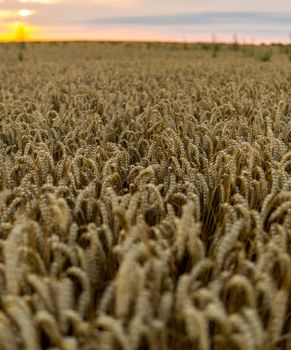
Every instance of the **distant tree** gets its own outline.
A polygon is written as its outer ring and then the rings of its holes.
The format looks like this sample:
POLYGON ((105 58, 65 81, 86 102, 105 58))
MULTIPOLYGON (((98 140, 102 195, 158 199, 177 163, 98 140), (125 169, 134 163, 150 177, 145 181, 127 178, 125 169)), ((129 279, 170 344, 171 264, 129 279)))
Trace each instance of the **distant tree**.
POLYGON ((24 59, 24 52, 26 48, 26 41, 28 37, 28 32, 24 24, 20 24, 22 25, 19 25, 16 31, 16 41, 19 42, 20 46, 19 45, 18 59, 19 61, 23 61, 24 59))
POLYGON ((237 34, 235 32, 233 35, 233 42, 232 47, 233 51, 237 51, 239 50, 239 46, 237 34))

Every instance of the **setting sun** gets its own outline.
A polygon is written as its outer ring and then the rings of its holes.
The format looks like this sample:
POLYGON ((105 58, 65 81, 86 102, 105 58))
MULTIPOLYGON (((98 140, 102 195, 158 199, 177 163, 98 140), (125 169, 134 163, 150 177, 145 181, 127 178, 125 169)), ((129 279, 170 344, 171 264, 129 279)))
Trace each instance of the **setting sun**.
POLYGON ((21 42, 26 40, 28 37, 29 31, 27 27, 23 24, 19 24, 21 25, 17 25, 19 26, 17 27, 15 37, 16 35, 16 40, 21 42))

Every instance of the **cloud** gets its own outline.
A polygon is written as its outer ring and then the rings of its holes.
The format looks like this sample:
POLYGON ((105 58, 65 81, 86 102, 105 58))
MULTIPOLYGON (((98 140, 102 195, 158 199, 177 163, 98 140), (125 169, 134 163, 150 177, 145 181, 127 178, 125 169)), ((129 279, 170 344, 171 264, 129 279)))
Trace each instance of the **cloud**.
POLYGON ((196 13, 172 15, 156 16, 139 16, 117 17, 113 17, 89 20, 85 23, 99 25, 131 25, 154 26, 173 26, 201 25, 199 26, 208 25, 227 25, 231 24, 236 25, 259 25, 257 24, 266 25, 287 25, 291 26, 291 13, 277 13, 243 12, 204 12, 202 13, 196 13))
POLYGON ((12 20, 14 20, 18 18, 19 16, 18 12, 13 10, 0 10, 0 17, 1 23, 8 22, 12 20))
POLYGON ((11 17, 13 15, 13 11, 4 10, 0 10, 0 18, 4 18, 11 17))
POLYGON ((36 14, 36 11, 26 9, 22 9, 20 10, 0 10, 0 16, 1 22, 5 22, 5 23, 13 21, 18 20, 21 18, 30 16, 36 14))

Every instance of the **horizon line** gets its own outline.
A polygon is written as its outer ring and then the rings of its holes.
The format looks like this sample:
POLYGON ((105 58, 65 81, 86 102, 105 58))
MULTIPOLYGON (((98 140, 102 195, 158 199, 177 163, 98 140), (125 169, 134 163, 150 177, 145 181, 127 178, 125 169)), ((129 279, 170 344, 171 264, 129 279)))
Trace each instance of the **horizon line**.
POLYGON ((256 38, 251 41, 245 40, 242 42, 238 42, 226 40, 219 40, 215 41, 211 40, 162 40, 164 39, 158 40, 157 39, 151 40, 143 39, 139 40, 133 39, 126 39, 128 40, 120 39, 66 39, 52 38, 48 39, 34 38, 22 41, 16 40, 0 40, 0 44, 7 43, 5 44, 28 43, 137 43, 168 44, 206 44, 231 45, 235 44, 242 45, 251 45, 255 46, 266 45, 268 46, 277 45, 291 46, 291 43, 283 41, 262 40, 258 43, 255 42, 256 38))

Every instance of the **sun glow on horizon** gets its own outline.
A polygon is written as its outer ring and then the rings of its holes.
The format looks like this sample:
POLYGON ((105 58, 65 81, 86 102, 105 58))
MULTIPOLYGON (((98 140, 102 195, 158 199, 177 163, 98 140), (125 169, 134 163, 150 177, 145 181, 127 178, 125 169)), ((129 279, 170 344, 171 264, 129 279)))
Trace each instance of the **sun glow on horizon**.
POLYGON ((14 41, 28 41, 36 39, 35 35, 39 32, 39 28, 37 26, 33 26, 19 21, 14 21, 16 22, 7 23, 4 27, 3 24, 0 28, 0 41, 6 42, 7 41, 11 42, 14 41), (2 26, 3 31, 2 33, 1 28, 2 26))

